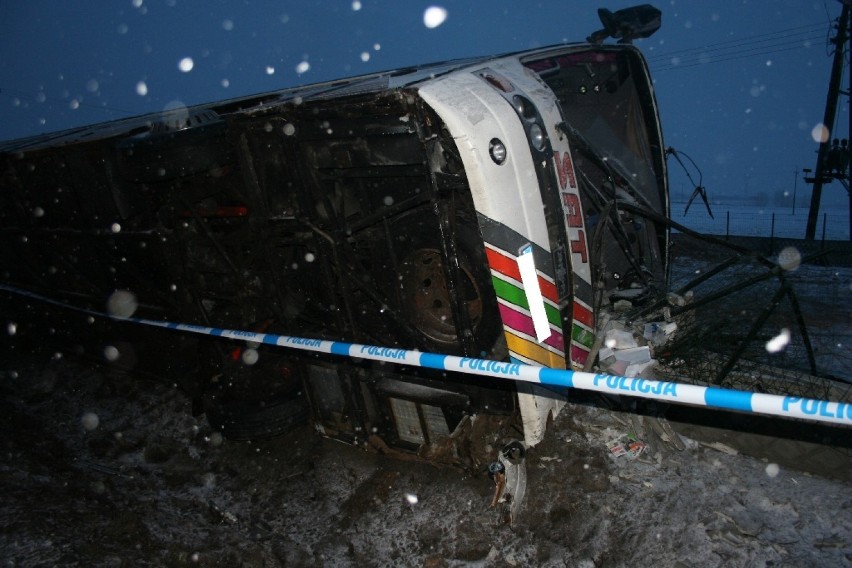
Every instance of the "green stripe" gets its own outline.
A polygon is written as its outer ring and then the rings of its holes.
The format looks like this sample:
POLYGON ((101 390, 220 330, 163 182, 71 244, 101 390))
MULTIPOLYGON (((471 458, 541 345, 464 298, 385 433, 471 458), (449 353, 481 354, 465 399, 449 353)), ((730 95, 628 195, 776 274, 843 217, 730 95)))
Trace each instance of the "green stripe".
MULTIPOLYGON (((525 291, 521 288, 496 277, 492 276, 492 283, 497 296, 505 301, 525 309, 529 312, 529 306, 525 291)), ((555 325, 558 329, 562 329, 560 315, 558 309, 545 302, 544 304, 546 313, 549 323, 555 325)))
POLYGON ((591 348, 593 344, 595 339, 595 335, 589 331, 584 329, 579 326, 575 324, 572 328, 572 339, 577 343, 586 347, 591 348))

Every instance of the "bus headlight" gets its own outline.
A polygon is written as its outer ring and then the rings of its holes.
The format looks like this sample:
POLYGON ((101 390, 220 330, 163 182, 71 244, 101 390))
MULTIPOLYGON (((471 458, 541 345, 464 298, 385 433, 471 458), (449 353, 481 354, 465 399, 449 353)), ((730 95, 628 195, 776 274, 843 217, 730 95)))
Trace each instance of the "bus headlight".
POLYGON ((529 131, 530 141, 532 145, 536 150, 540 152, 544 150, 546 145, 546 141, 544 131, 538 123, 533 123, 530 127, 529 131))
POLYGON ((507 155, 507 151, 505 145, 498 138, 494 138, 490 141, 489 148, 489 153, 492 159, 497 165, 501 165, 505 162, 507 155))
POLYGON ((524 97, 517 95, 511 99, 517 113, 525 119, 531 119, 535 118, 536 114, 535 108, 531 101, 524 97))

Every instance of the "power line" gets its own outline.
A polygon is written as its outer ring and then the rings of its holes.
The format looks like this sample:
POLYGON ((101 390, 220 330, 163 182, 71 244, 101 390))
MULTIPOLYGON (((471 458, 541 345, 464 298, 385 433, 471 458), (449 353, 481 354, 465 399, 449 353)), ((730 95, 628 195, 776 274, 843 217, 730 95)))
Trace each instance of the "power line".
POLYGON ((655 73, 677 69, 687 68, 705 64, 716 63, 731 61, 764 55, 770 55, 776 53, 801 49, 807 49, 807 46, 799 42, 793 44, 779 44, 775 46, 767 46, 767 48, 757 48, 750 50, 728 53, 719 54, 709 57, 696 56, 686 61, 677 61, 652 67, 655 73))
POLYGON ((818 23, 794 27, 737 39, 703 45, 699 47, 695 47, 680 49, 675 51, 649 56, 647 57, 648 61, 653 61, 661 59, 669 59, 673 57, 684 56, 692 52, 701 52, 714 51, 720 49, 737 49, 749 45, 768 41, 772 41, 779 38, 788 38, 793 34, 809 34, 819 30, 826 32, 826 28, 824 23, 818 23))
MULTIPOLYGON (((670 60, 683 57, 692 58, 703 58, 719 56, 724 56, 733 54, 769 50, 776 47, 782 47, 795 45, 801 47, 807 46, 812 42, 822 39, 822 35, 815 35, 811 33, 797 37, 788 37, 767 39, 760 42, 746 43, 734 49, 730 47, 720 47, 712 49, 706 49, 682 56, 677 55, 667 58, 670 60)), ((656 58, 656 60, 662 60, 662 58, 656 58)))
POLYGON ((648 61, 655 73, 675 69, 687 68, 705 64, 723 62, 805 48, 812 42, 827 40, 825 23, 803 25, 752 36, 673 51, 648 57, 648 61))

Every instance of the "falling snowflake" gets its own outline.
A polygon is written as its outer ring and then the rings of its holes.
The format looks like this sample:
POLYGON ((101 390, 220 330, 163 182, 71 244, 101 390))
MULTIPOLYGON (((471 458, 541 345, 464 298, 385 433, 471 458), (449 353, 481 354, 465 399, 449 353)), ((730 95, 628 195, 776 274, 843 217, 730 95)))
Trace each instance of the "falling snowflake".
POLYGON ((185 57, 179 61, 178 66, 179 70, 185 73, 189 72, 193 69, 194 65, 194 60, 190 57, 185 57))
POLYGON ((449 14, 445 8, 437 6, 430 6, 424 11, 423 20, 425 26, 430 29, 436 28, 443 24, 449 14))
POLYGON ((97 414, 90 412, 86 412, 81 418, 81 422, 83 426, 86 431, 92 431, 96 429, 99 425, 99 418, 97 414))
POLYGON ((789 344, 791 336, 789 329, 783 328, 778 335, 768 341, 765 346, 767 353, 778 353, 784 350, 787 345, 789 344))

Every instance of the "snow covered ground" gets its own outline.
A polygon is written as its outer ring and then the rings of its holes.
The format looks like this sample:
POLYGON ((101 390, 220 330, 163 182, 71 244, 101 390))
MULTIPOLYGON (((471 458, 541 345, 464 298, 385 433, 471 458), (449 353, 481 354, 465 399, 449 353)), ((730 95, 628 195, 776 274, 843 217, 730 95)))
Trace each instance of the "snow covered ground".
MULTIPOLYGON (((4 566, 578 566, 852 566, 852 486, 849 481, 828 479, 742 455, 723 444, 685 438, 682 452, 656 435, 652 420, 637 415, 604 409, 574 398, 552 426, 544 442, 527 454, 528 492, 524 509, 514 529, 499 524, 490 503, 495 485, 483 471, 465 471, 392 458, 324 439, 306 427, 284 438, 258 443, 230 443, 211 431, 202 417, 192 417, 187 399, 173 387, 130 378, 65 358, 33 354, 2 364, 0 414, 4 436, 0 466, 0 542, 4 566), (635 443, 636 458, 611 452, 617 442, 635 443)), ((832 459, 852 465, 848 451, 835 450, 832 459)))
MULTIPOLYGON (((307 426, 279 439, 249 443, 227 442, 192 410, 187 396, 172 386, 128 376, 47 350, 13 350, 0 363, 0 427, 5 434, 0 446, 0 546, 4 566, 420 566, 428 567, 509 566, 591 567, 852 566, 852 439, 848 429, 830 427, 800 443, 796 424, 769 419, 755 435, 735 417, 683 407, 668 413, 683 442, 675 444, 652 417, 611 408, 607 399, 573 393, 541 444, 527 452, 528 494, 514 527, 498 524, 498 512, 490 508, 495 486, 483 467, 472 470, 432 466, 413 457, 392 457, 325 439, 307 426)), ((850 270, 805 265, 792 277, 816 340, 838 373, 848 372, 849 312, 836 309, 850 300, 850 270)))

